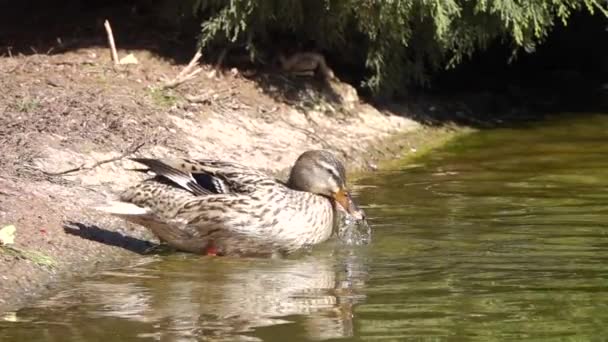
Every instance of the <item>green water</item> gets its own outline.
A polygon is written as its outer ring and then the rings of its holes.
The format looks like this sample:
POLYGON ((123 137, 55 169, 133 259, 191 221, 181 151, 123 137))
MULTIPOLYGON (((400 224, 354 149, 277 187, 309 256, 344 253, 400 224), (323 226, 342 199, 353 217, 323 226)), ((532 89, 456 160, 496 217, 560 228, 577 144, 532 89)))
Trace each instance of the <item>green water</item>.
POLYGON ((420 160, 361 179, 358 185, 358 200, 366 210, 375 232, 370 246, 348 247, 330 243, 291 260, 244 260, 224 258, 201 258, 184 255, 143 257, 139 265, 83 278, 52 297, 5 317, 0 323, 0 341, 298 341, 332 339, 371 341, 434 340, 506 341, 511 340, 600 340, 608 337, 608 116, 588 116, 577 119, 564 119, 518 129, 487 130, 464 137, 420 160))

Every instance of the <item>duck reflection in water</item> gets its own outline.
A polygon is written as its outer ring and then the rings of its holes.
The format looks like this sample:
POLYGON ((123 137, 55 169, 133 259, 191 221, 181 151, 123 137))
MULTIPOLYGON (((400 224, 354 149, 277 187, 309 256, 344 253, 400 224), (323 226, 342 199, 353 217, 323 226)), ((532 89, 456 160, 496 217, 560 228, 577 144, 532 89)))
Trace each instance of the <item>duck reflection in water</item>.
MULTIPOLYGON (((62 306, 72 310, 75 303, 84 311, 81 315, 72 315, 68 324, 77 331, 79 336, 94 339, 106 336, 109 328, 124 340, 147 336, 162 340, 200 340, 251 341, 280 339, 286 336, 277 336, 278 331, 302 333, 304 338, 320 340, 353 336, 353 305, 365 299, 361 294, 367 273, 360 257, 352 250, 342 250, 336 255, 308 255, 293 259, 273 260, 222 258, 197 259, 188 256, 178 255, 122 271, 105 273, 95 279, 87 280, 71 291, 62 293, 42 303, 42 307, 62 306), (296 323, 284 329, 264 330, 264 327, 280 325, 286 323, 296 323), (96 324, 82 324, 76 320, 94 320, 96 324)), ((48 337, 52 329, 43 335, 48 337)))

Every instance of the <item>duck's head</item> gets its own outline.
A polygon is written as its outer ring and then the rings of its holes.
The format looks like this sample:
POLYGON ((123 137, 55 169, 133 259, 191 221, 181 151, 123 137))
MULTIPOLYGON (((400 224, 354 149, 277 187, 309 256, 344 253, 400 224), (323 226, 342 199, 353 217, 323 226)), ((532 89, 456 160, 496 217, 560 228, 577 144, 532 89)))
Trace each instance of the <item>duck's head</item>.
POLYGON ((331 152, 323 150, 312 150, 303 153, 296 161, 292 168, 288 182, 289 187, 296 190, 305 191, 328 197, 343 208, 349 214, 358 219, 365 219, 364 212, 358 208, 352 199, 346 187, 346 175, 344 166, 331 152))

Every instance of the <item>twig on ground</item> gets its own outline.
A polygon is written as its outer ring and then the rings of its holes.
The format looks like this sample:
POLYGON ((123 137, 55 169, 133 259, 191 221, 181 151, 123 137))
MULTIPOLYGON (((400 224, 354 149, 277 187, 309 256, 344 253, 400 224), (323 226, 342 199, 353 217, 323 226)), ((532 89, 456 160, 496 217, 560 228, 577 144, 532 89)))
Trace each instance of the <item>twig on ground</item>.
POLYGON ((112 31, 110 24, 108 20, 105 20, 104 25, 105 28, 108 36, 108 41, 110 46, 112 59, 115 65, 119 65, 119 61, 116 48, 114 39, 112 31))
POLYGON ((208 90, 201 94, 197 95, 191 95, 187 94, 184 96, 186 100, 192 103, 208 103, 212 101, 217 101, 224 100, 229 98, 233 95, 232 92, 236 87, 232 86, 231 87, 222 89, 216 91, 208 90), (226 92, 230 92, 230 94, 220 97, 221 94, 228 93, 226 92))
POLYGON ((201 50, 199 48, 189 63, 174 79, 167 82, 163 85, 163 89, 173 88, 196 77, 203 69, 199 67, 194 69, 198 62, 202 56, 201 50))
POLYGON ((16 196, 19 194, 17 193, 11 192, 0 190, 0 195, 5 196, 16 196))
POLYGON ((66 65, 71 66, 86 65, 90 65, 92 66, 97 65, 94 62, 90 61, 58 61, 51 64, 58 65, 66 65))
POLYGON ((181 78, 183 77, 193 69, 195 65, 200 59, 202 57, 202 53, 200 49, 198 49, 193 57, 190 61, 188 65, 178 74, 177 78, 181 78))
POLYGON ((258 113, 267 114, 271 114, 278 111, 279 110, 279 106, 275 106, 269 109, 264 106, 259 106, 257 107, 257 111, 258 113))
POLYGON ((52 176, 58 176, 72 173, 85 170, 90 170, 95 168, 101 165, 105 164, 124 159, 126 157, 136 152, 146 144, 144 143, 140 143, 135 145, 134 145, 127 149, 121 154, 119 156, 99 161, 90 166, 85 166, 84 163, 77 167, 57 172, 49 172, 41 170, 45 175, 52 176))
POLYGON ((318 135, 317 134, 306 129, 301 127, 299 127, 291 123, 280 117, 279 116, 279 120, 283 122, 290 127, 296 130, 300 131, 307 136, 320 143, 323 147, 327 149, 332 148, 333 145, 329 144, 326 140, 322 138, 318 135))
POLYGON ((187 94, 184 96, 186 100, 192 103, 210 103, 212 99, 213 95, 215 95, 213 91, 208 91, 204 93, 197 95, 193 95, 187 94))
POLYGON ((28 63, 28 61, 24 61, 26 62, 19 64, 7 71, 7 73, 12 73, 18 70, 19 69, 23 69, 28 63))

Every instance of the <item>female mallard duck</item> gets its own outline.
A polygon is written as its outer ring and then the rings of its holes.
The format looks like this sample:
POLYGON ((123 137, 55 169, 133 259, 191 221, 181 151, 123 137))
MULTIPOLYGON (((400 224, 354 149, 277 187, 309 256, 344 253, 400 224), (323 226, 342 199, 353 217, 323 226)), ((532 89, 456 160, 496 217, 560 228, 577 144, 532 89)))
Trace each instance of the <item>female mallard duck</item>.
POLYGON ((364 219, 363 213, 352 200, 346 188, 345 169, 341 162, 330 152, 321 150, 303 152, 292 167, 288 182, 284 183, 259 171, 235 163, 212 160, 198 160, 178 159, 166 160, 137 158, 132 160, 147 166, 156 176, 128 189, 120 195, 120 201, 100 209, 148 228, 162 241, 179 250, 202 254, 225 255, 272 255, 293 252, 301 248, 323 242, 329 238, 338 222, 336 210, 342 209, 357 219, 364 219))

